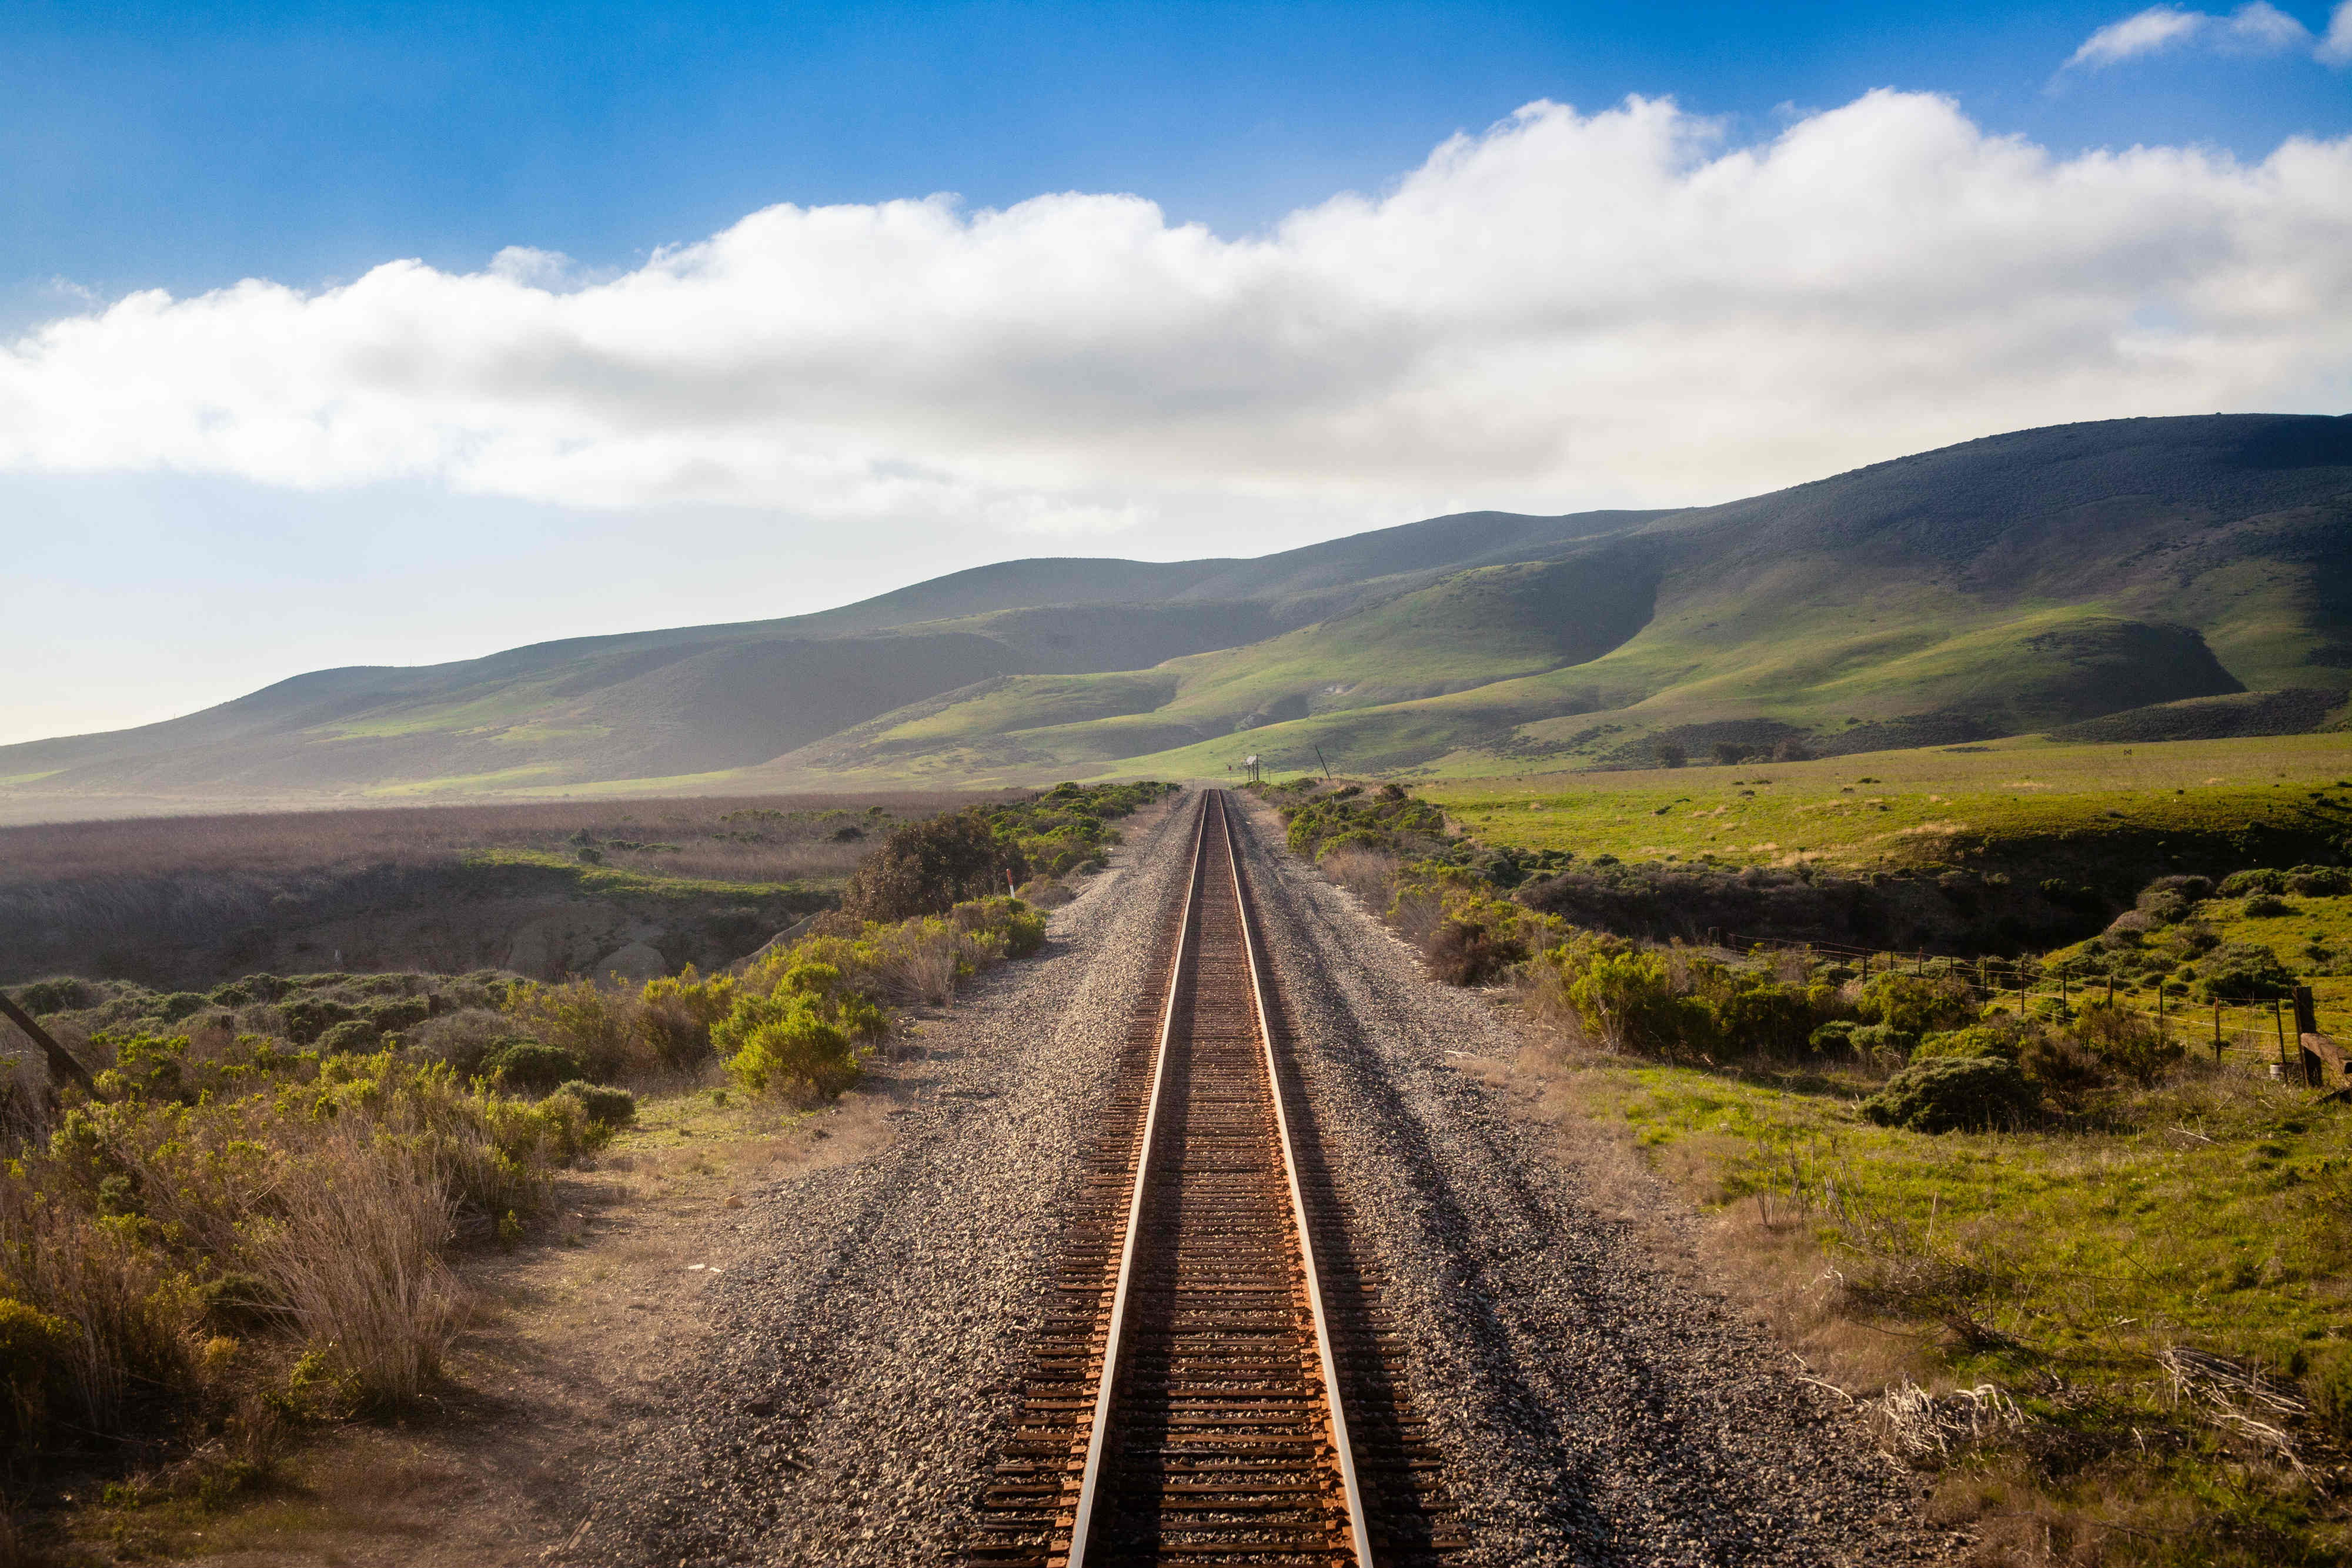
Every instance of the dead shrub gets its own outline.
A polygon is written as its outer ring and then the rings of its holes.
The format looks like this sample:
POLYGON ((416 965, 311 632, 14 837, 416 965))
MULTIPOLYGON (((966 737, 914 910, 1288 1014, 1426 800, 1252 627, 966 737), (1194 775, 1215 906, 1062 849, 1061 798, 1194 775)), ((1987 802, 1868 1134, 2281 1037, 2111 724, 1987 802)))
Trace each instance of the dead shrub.
POLYGON ((365 1398, 394 1406, 414 1400, 437 1373, 456 1320, 457 1285, 438 1255, 455 1217, 448 1176, 418 1137, 362 1124, 339 1128, 310 1153, 302 1179, 283 1194, 284 1210, 257 1249, 257 1267, 315 1345, 324 1349, 365 1398))
POLYGON ((1389 904, 1401 864, 1398 856, 1350 843, 1325 853, 1319 866, 1329 879, 1356 896, 1368 908, 1380 911, 1389 904))

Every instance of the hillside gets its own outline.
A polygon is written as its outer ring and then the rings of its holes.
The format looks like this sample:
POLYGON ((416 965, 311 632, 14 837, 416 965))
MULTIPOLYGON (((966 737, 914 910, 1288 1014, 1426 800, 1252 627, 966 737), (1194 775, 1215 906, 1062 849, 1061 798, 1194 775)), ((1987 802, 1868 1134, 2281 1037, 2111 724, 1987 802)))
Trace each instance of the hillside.
POLYGON ((549 643, 451 665, 317 672, 164 725, 0 748, 0 807, 226 792, 320 797, 1039 779, 1066 773, 1221 772, 1247 749, 1295 765, 1322 752, 1354 770, 1491 771, 1536 760, 1569 767, 1645 759, 1656 742, 1838 751, 1967 740, 2092 724, 2143 739, 2325 725, 2352 687, 2352 417, 2219 415, 2062 426, 1987 438, 1715 507, 1540 517, 1486 512, 1436 518, 1244 561, 1022 560, 964 571, 814 616, 549 643))

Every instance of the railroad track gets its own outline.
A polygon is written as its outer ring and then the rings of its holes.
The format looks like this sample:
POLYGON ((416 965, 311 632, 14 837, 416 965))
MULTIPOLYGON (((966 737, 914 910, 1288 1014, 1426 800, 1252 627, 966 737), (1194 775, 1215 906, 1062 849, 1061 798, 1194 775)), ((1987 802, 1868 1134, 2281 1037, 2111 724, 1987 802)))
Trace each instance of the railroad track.
POLYGON ((1435 1457, 1405 1404, 1400 1349, 1381 1309, 1380 1275, 1357 1257, 1319 1152, 1311 1110, 1296 1088, 1284 1010, 1265 956, 1224 792, 1206 792, 1195 820, 1190 882, 1165 915, 1152 993, 1133 1004, 1114 1096, 1091 1152, 1085 1189, 1066 1227, 1052 1303, 1033 1340, 1020 1410, 958 1560, 972 1568, 1100 1568, 1139 1563, 1393 1567, 1444 1563, 1460 1548, 1435 1457))

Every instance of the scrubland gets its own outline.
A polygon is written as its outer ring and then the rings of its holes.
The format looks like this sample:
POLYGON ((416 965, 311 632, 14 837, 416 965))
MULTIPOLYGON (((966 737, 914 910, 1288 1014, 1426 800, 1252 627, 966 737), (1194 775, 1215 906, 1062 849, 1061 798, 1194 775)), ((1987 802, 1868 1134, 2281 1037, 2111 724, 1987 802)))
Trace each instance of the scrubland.
POLYGON ((2264 1563, 2343 1562, 2352 1540, 2352 1086, 2305 1082, 2288 998, 2298 984, 2312 990, 2321 1029, 2352 1029, 2352 837, 2346 837, 2352 749, 2336 737, 2157 747, 1942 751, 1427 789, 1297 782, 1263 791, 1289 821, 1291 843, 1416 944, 1438 978, 1484 988, 1523 1018, 1544 1115, 1601 1129, 1710 1216, 1704 1246, 1728 1288, 1769 1319, 1813 1375, 1855 1401, 1894 1461, 1932 1477, 1937 1515, 1971 1531, 1980 1563, 2264 1563), (1835 906, 1870 922, 1967 904, 1926 952, 1901 939, 1711 941, 1726 906, 1801 924, 1835 906), (1991 909, 2023 910, 2042 928, 1997 930, 1991 909), (1836 808, 1849 788, 1884 800, 1836 808))
POLYGON ((782 925, 831 903, 851 870, 892 827, 997 796, 895 793, 343 810, 56 823, 0 830, 0 983, 27 980, 52 970, 134 978, 152 984, 208 983, 234 967, 467 968, 505 963, 516 927, 569 904, 596 904, 614 912, 614 923, 675 928, 677 962, 730 959, 782 925))
MULTIPOLYGON (((57 974, 11 990, 38 1029, 95 1073, 96 1094, 49 1083, 33 1043, 0 1024, 0 1360, 8 1395, 0 1464, 23 1554, 68 1549, 77 1513, 54 1509, 77 1489, 117 1515, 170 1516, 181 1531, 269 1492, 288 1454, 338 1425, 396 1417, 437 1396, 453 1339, 473 1308, 460 1277, 468 1255, 580 1239, 552 1201, 562 1172, 596 1158, 641 1113, 664 1124, 677 1104, 739 1102, 803 1113, 846 1091, 921 1010, 945 1005, 971 974, 1038 949, 1045 923, 1010 886, 1050 904, 1118 842, 1115 822, 1166 790, 1150 785, 1061 790, 898 822, 884 807, 803 813, 738 804, 713 817, 755 852, 859 854, 834 911, 734 965, 630 982, 593 975, 547 982, 495 970, 233 974, 204 988, 160 990, 131 980, 57 974)), ((561 839, 589 874, 625 875, 577 852, 674 852, 573 818, 492 826, 561 839)), ((187 859, 236 864, 240 828, 187 859)), ((436 854, 468 835, 434 823, 436 854)), ((58 852, 45 867, 55 874, 93 862, 58 852)), ((492 853, 554 855, 526 841, 492 853)))

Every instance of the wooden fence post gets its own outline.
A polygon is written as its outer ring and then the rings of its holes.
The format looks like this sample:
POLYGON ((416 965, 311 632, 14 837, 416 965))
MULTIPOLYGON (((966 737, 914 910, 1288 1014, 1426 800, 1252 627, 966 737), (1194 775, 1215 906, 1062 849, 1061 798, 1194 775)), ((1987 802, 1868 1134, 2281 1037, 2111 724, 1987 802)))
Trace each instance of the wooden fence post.
POLYGON ((2214 1058, 2217 1064, 2221 1061, 2223 1052, 2223 1045, 2221 1025, 2222 1003, 2217 999, 2213 1004, 2213 1043, 2214 1058))
POLYGON ((0 993, 0 1013, 26 1035, 45 1053, 52 1078, 63 1077, 77 1084, 94 1100, 101 1097, 89 1072, 38 1025, 31 1017, 4 993, 0 993))
POLYGON ((2284 1013, 2279 998, 2273 998, 2274 1023, 2276 1029, 2280 1057, 2280 1064, 2283 1071, 2288 1064, 2285 1032, 2284 1013))

